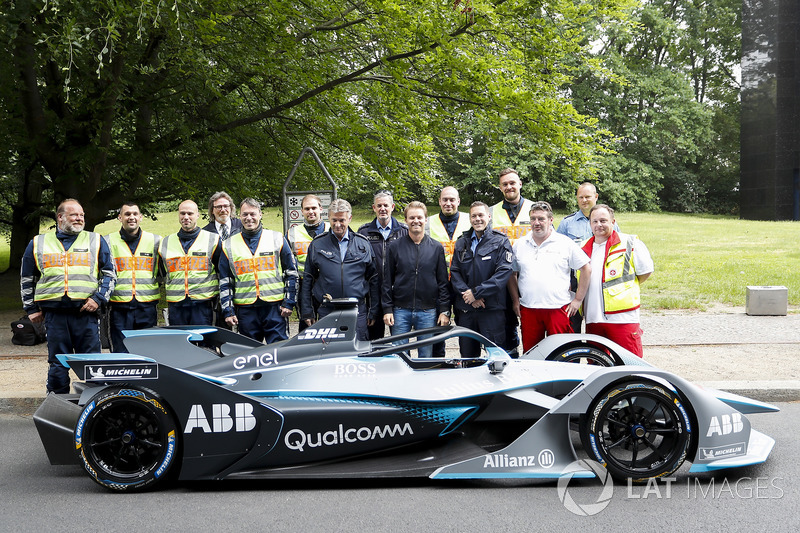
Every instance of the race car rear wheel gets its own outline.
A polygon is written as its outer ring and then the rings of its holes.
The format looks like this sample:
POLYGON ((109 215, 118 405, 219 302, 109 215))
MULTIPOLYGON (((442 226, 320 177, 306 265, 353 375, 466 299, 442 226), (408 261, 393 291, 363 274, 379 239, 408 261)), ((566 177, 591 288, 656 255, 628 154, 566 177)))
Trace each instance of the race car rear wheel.
POLYGON ((567 348, 548 357, 548 360, 562 362, 566 362, 596 365, 606 367, 611 367, 615 366, 615 362, 611 356, 600 349, 592 346, 581 345, 567 348))
POLYGON ((75 441, 81 462, 92 478, 105 487, 118 491, 134 491, 149 487, 166 478, 177 459, 178 433, 175 422, 163 400, 154 392, 144 388, 120 386, 107 389, 101 392, 88 403, 80 415, 75 432, 75 441))
POLYGON ((667 476, 676 470, 684 461, 691 442, 688 415, 676 393, 653 382, 640 380, 619 383, 611 387, 598 396, 584 418, 580 433, 584 447, 589 455, 605 466, 610 474, 618 479, 629 479, 634 482, 641 482, 651 478, 667 476))

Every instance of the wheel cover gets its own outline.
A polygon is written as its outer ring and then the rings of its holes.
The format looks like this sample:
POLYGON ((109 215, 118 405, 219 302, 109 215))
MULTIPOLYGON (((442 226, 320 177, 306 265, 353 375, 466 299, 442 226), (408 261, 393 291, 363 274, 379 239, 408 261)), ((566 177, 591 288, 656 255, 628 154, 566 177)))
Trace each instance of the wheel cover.
POLYGON ((685 432, 680 412, 669 398, 652 390, 629 391, 611 397, 598 414, 595 433, 599 450, 609 464, 633 477, 648 477, 654 475, 667 474, 674 471, 673 465, 677 462, 682 462, 688 438, 685 432))
POLYGON ((84 452, 94 466, 109 475, 123 480, 127 479, 134 480, 146 475, 159 465, 163 459, 167 444, 168 436, 157 415, 148 405, 140 401, 114 397, 112 404, 96 414, 88 440, 84 442, 84 452))

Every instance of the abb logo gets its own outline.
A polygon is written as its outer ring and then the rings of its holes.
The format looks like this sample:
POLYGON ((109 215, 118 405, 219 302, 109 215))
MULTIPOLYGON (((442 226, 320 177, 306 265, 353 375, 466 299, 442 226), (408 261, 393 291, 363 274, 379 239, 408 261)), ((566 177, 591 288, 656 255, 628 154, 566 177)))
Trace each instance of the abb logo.
POLYGON ((224 433, 233 430, 237 432, 245 432, 250 431, 256 426, 256 419, 253 413, 253 405, 248 403, 235 403, 234 408, 234 413, 231 417, 231 406, 227 404, 211 404, 211 419, 208 418, 202 405, 196 404, 191 407, 184 433, 192 433, 195 429, 199 429, 206 433, 224 433))

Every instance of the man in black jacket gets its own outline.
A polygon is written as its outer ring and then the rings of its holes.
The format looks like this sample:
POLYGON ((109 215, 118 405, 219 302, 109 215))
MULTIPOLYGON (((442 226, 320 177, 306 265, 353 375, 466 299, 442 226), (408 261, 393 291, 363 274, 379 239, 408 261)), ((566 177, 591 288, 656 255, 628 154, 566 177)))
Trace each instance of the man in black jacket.
MULTIPOLYGON (((382 283, 385 254, 389 243, 408 234, 407 226, 392 216, 395 206, 392 193, 386 190, 381 190, 375 194, 372 208, 376 216, 374 220, 359 227, 358 232, 369 240, 377 263, 379 287, 382 283)), ((384 312, 380 309, 382 303, 378 302, 379 309, 378 318, 373 325, 369 325, 369 340, 375 340, 383 337, 385 332, 385 325, 380 319, 384 312)), ((369 306, 372 307, 372 301, 369 306)))
POLYGON ((350 230, 348 226, 352 218, 352 208, 346 200, 337 199, 329 206, 329 217, 331 230, 315 237, 309 245, 306 258, 304 275, 301 290, 301 318, 309 326, 331 312, 332 308, 324 303, 324 296, 329 295, 333 298, 353 297, 358 299, 357 339, 366 341, 368 336, 367 328, 378 319, 380 286, 378 279, 378 268, 370 243, 365 237, 350 230))
MULTIPOLYGON (((470 221, 473 228, 461 236, 456 243, 451 268, 451 282, 456 294, 455 306, 457 324, 477 331, 499 346, 503 346, 505 342, 505 312, 507 305, 507 283, 511 274, 512 250, 510 242, 505 235, 495 230, 487 229, 491 216, 488 205, 482 202, 474 202, 470 207, 470 221)), ((480 355, 480 346, 477 341, 461 337, 459 343, 462 357, 476 357, 480 355)))
MULTIPOLYGON (((415 201, 408 204, 404 212, 408 235, 395 240, 388 246, 384 262, 384 275, 382 289, 383 322, 390 327, 393 335, 431 327, 437 324, 441 326, 449 325, 449 298, 447 269, 443 247, 430 237, 425 235, 425 227, 427 216, 427 208, 423 203, 415 201)), ((419 357, 430 357, 432 353, 432 345, 419 348, 419 357)))

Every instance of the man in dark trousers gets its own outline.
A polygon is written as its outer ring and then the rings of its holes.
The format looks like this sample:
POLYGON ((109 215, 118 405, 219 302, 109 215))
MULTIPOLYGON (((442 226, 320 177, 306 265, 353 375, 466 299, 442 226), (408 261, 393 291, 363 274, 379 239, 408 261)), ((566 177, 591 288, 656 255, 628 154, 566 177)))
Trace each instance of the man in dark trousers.
MULTIPOLYGON (((386 250, 390 242, 407 235, 407 227, 392 216, 395 206, 391 192, 383 190, 375 194, 372 208, 376 216, 374 220, 361 226, 357 231, 366 237, 370 243, 377 262, 379 287, 382 283, 383 269, 386 250)), ((383 337, 385 332, 385 326, 381 318, 383 314, 382 305, 378 302, 379 313, 374 324, 369 327, 369 340, 375 340, 383 337)))
POLYGON ((226 322, 231 327, 238 324, 239 333, 268 344, 287 339, 287 321, 295 305, 298 273, 295 259, 288 242, 281 233, 263 228, 260 204, 250 197, 241 202, 240 211, 244 230, 223 242, 223 253, 220 259, 220 299, 226 322))
POLYGON ((157 325, 157 305, 160 298, 158 249, 161 241, 160 236, 142 230, 140 226, 143 217, 137 204, 127 201, 121 206, 118 218, 121 224, 120 230, 104 237, 108 245, 116 266, 117 280, 110 299, 110 337, 112 350, 116 352, 127 352, 122 331, 149 328, 157 325))
MULTIPOLYGON (((436 325, 443 326, 448 325, 450 320, 450 298, 448 278, 444 250, 440 243, 425 234, 427 208, 423 203, 415 201, 408 204, 404 212, 409 235, 392 241, 386 252, 382 290, 383 322, 390 327, 393 335, 432 327, 436 325)), ((419 349, 418 357, 430 357, 432 353, 432 344, 419 349)))
POLYGON ((364 236, 354 232, 348 227, 352 217, 352 208, 348 202, 338 198, 329 206, 330 231, 317 236, 309 245, 302 287, 301 319, 309 326, 332 311, 332 307, 324 303, 326 294, 333 298, 354 298, 358 300, 357 339, 368 340, 368 326, 378 318, 379 306, 379 285, 377 264, 370 243, 364 236))
POLYGON ((84 212, 79 202, 73 199, 66 199, 57 207, 57 231, 39 235, 28 244, 22 259, 20 277, 22 306, 32 322, 37 323, 44 321, 47 331, 48 357, 49 368, 46 388, 47 392, 69 393, 70 387, 69 371, 57 359, 57 354, 92 353, 101 351, 98 310, 108 301, 115 284, 115 268, 107 243, 98 233, 85 231, 84 212))
MULTIPOLYGON (((502 233, 488 228, 491 217, 489 207, 484 202, 474 202, 470 207, 470 220, 472 229, 460 237, 456 243, 451 268, 451 282, 456 294, 455 306, 456 324, 472 329, 478 332, 499 346, 504 347, 506 332, 507 284, 511 273, 512 249, 508 238, 502 233)), ((462 357, 476 357, 480 355, 480 346, 478 341, 460 337, 459 342, 462 357)))
POLYGON ((170 325, 213 325, 213 304, 219 294, 218 267, 220 252, 220 240, 218 235, 201 229, 197 225, 199 214, 197 204, 189 199, 179 204, 179 220, 181 228, 178 232, 163 238, 159 253, 165 273, 165 285, 170 325))

